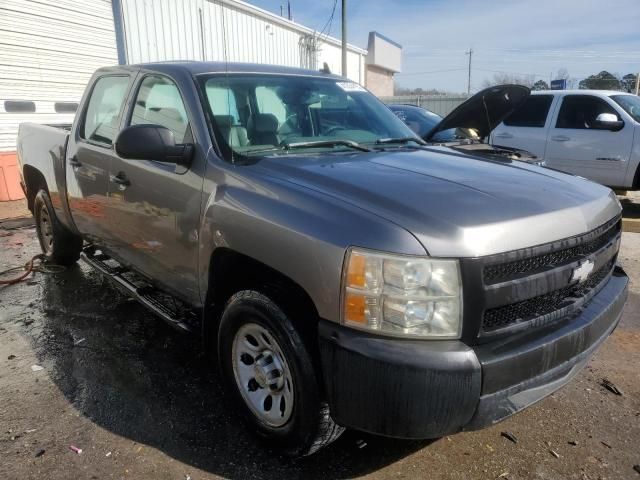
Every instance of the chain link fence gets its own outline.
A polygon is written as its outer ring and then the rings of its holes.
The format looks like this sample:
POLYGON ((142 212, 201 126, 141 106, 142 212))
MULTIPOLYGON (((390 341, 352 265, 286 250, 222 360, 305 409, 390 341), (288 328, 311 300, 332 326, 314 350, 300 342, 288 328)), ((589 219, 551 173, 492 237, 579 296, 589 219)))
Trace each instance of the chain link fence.
POLYGON ((444 117, 469 97, 465 95, 410 95, 408 96, 379 97, 385 104, 407 104, 420 106, 444 117))

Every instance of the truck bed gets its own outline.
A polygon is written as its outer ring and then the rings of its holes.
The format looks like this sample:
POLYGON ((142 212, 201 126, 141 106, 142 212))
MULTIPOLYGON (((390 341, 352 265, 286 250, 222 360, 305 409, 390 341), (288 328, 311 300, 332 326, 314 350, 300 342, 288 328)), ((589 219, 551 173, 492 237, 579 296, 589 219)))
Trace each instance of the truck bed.
POLYGON ((21 123, 19 129, 17 143, 17 154, 21 172, 26 176, 31 167, 44 177, 56 209, 56 213, 63 218, 62 212, 58 210, 60 203, 56 201, 58 191, 64 192, 64 189, 60 190, 59 182, 64 182, 65 176, 65 162, 67 142, 71 125, 67 124, 46 125, 31 123, 21 123))

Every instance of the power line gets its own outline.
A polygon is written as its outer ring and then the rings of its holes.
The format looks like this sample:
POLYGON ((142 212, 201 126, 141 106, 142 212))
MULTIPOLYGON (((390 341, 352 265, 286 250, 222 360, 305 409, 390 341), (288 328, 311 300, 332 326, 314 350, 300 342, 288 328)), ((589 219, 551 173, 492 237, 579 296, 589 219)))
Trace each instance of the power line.
POLYGON ((334 0, 334 2, 331 13, 327 21, 317 36, 319 40, 325 32, 326 29, 326 32, 325 39, 330 36, 331 28, 332 28, 332 24, 335 14, 337 7, 337 0, 334 0))
POLYGON ((515 75, 528 76, 540 77, 544 77, 545 75, 537 73, 531 73, 515 72, 511 71, 497 70, 485 69, 476 67, 475 70, 482 71, 482 72, 499 73, 511 74, 515 75))
POLYGON ((458 71, 466 70, 468 68, 464 67, 459 68, 448 69, 438 70, 429 71, 417 72, 401 72, 396 75, 400 76, 423 75, 430 74, 434 74, 447 72, 458 71))

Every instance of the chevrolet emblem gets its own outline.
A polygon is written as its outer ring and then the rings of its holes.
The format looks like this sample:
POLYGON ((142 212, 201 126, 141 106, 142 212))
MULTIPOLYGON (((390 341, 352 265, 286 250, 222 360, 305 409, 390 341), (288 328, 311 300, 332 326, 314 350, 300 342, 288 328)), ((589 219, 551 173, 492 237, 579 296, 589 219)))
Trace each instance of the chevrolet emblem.
POLYGON ((582 283, 586 281, 593 270, 595 265, 593 260, 587 259, 581 264, 573 270, 571 280, 572 282, 577 280, 578 283, 582 283))

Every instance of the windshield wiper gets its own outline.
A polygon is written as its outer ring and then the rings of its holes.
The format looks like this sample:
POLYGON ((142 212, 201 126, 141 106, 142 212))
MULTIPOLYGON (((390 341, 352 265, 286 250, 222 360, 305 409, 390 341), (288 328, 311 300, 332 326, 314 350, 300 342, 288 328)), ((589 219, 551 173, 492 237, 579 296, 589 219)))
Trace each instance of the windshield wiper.
POLYGON ((416 137, 400 137, 398 138, 384 138, 378 139, 375 143, 379 145, 384 144, 403 144, 407 143, 411 141, 415 142, 421 145, 427 145, 427 143, 420 139, 416 137))
POLYGON ((310 141, 287 143, 283 143, 283 150, 289 150, 301 148, 331 147, 338 146, 344 146, 352 148, 360 151, 367 152, 373 151, 369 148, 365 147, 354 141, 348 140, 322 140, 318 141, 310 141))

